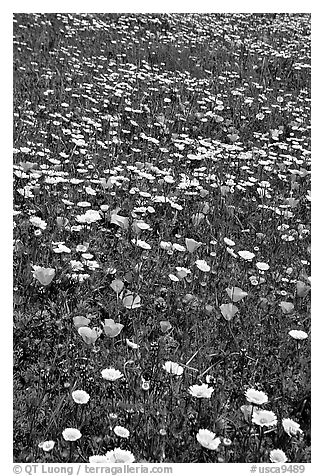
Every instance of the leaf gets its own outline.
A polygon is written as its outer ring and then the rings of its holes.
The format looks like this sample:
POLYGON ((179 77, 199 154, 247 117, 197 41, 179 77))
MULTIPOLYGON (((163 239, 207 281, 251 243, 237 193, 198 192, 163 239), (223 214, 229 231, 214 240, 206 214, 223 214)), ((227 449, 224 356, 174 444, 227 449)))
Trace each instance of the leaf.
POLYGON ((109 337, 115 337, 120 334, 120 333, 124 327, 124 325, 117 323, 112 319, 105 319, 105 322, 103 327, 104 329, 105 334, 109 337))
POLYGON ((128 309, 133 309, 138 308, 142 305, 140 304, 141 300, 140 296, 136 295, 133 294, 133 293, 129 293, 124 297, 123 301, 123 305, 128 309))
POLYGON ((110 287, 117 293, 115 294, 119 294, 122 290, 124 286, 124 285, 123 281, 119 280, 120 279, 116 279, 111 282, 110 287))
POLYGON ((237 302, 241 300, 249 294, 241 289, 242 288, 237 287, 233 287, 231 288, 226 288, 226 291, 229 297, 233 302, 237 302))
POLYGON ((220 307, 221 312, 224 318, 228 321, 230 321, 238 311, 238 308, 234 305, 232 303, 228 303, 226 304, 222 304, 220 307))

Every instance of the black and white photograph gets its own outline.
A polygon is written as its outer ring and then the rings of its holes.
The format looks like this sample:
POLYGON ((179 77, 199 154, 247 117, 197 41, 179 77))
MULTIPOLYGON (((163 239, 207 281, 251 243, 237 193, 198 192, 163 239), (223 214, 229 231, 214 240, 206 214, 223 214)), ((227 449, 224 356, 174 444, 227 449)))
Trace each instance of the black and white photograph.
POLYGON ((228 463, 248 463, 243 474, 268 472, 307 473, 306 466, 311 460, 311 13, 288 12, 252 13, 224 12, 173 13, 165 11, 158 13, 90 13, 56 12, 52 3, 53 13, 15 12, 12 17, 13 117, 13 206, 13 263, 13 374, 13 458, 15 474, 43 474, 47 472, 66 474, 125 474, 137 466, 139 472, 173 473, 173 463, 199 463, 220 464, 209 474, 224 474, 228 463))

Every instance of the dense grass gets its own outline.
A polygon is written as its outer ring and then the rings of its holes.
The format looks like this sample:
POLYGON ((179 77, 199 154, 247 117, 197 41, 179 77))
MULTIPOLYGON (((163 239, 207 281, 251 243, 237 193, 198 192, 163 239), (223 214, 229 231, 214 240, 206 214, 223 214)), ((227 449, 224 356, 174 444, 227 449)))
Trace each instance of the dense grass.
POLYGON ((290 462, 310 462, 310 20, 308 15, 210 14, 135 15, 17 14, 14 20, 14 410, 14 459, 18 462, 87 462, 92 455, 102 455, 117 447, 131 451, 137 462, 267 462, 272 449, 282 449, 290 462), (277 424, 268 428, 251 422, 250 413, 245 419, 241 407, 248 404, 244 393, 250 388, 265 392, 269 400, 261 407, 276 414, 277 424), (222 440, 217 451, 205 448, 195 439, 199 429, 208 429, 222 440), (56 270, 53 280, 45 286, 32 275, 34 265, 56 270), (191 385, 206 383, 214 390, 210 398, 196 398, 188 392, 191 385), (77 330, 81 325, 103 331, 94 344, 87 344, 77 330), (289 437, 281 424, 286 417, 298 422, 303 433, 289 437), (78 428, 83 436, 72 445, 61 437, 63 429, 78 428), (100 371, 111 366, 124 375, 114 383, 103 379, 100 371), (87 404, 77 405, 70 394, 75 390, 84 390, 91 396, 87 404), (85 225, 77 218, 89 209, 101 212, 97 220, 85 225), (184 370, 180 376, 169 374, 163 366, 168 360, 180 364, 184 370), (125 326, 116 337, 111 337, 115 326, 103 328, 107 318, 125 326), (118 425, 129 429, 129 439, 121 438, 112 431, 118 425), (308 338, 299 341, 288 334, 292 330, 306 331, 308 338), (48 453, 38 446, 40 442, 53 440, 56 446, 48 453), (234 302, 238 312, 225 315, 223 304, 234 302), (130 297, 140 299, 140 307, 130 308, 130 297), (192 252, 187 238, 202 243, 192 252), (254 254, 251 260, 237 252, 246 250, 254 254), (76 246, 85 243, 86 256, 76 246), (44 221, 33 224, 32 216, 44 221))

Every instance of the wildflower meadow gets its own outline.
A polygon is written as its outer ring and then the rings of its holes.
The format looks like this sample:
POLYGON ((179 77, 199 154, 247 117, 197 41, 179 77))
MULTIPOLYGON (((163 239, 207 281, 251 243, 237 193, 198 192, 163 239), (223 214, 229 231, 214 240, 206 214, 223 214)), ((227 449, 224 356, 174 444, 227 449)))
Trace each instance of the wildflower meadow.
POLYGON ((16 13, 13 20, 14 133, 13 168, 14 190, 13 202, 14 412, 14 462, 26 463, 310 463, 310 282, 310 14, 120 14, 16 13))

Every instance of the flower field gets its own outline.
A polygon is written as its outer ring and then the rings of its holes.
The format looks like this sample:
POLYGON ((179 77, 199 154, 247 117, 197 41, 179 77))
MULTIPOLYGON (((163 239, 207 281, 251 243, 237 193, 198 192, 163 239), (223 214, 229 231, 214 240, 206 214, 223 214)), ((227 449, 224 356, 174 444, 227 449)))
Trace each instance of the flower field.
POLYGON ((14 14, 13 62, 14 72, 14 150, 13 159, 14 199, 13 319, 14 331, 14 458, 15 462, 89 463, 301 463, 310 462, 310 202, 310 14, 14 14))

